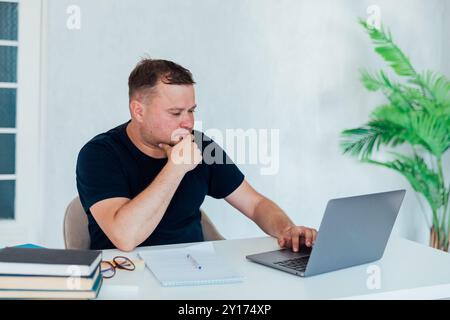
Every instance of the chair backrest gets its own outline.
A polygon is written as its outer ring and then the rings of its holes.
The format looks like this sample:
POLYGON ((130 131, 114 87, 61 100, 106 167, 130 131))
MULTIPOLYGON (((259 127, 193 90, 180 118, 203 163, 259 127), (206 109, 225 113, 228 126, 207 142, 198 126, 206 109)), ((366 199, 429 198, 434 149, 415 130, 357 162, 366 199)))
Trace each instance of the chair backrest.
POLYGON ((200 209, 201 215, 201 221, 202 229, 204 237, 204 240, 207 241, 223 240, 225 239, 216 228, 212 221, 209 218, 203 209, 200 209))
POLYGON ((86 214, 81 204, 79 197, 77 197, 71 201, 67 207, 65 214, 63 228, 65 229, 63 230, 65 245, 66 249, 71 249, 88 250, 90 247, 90 237, 88 229, 88 219, 86 214))
MULTIPOLYGON (((66 210, 63 225, 63 230, 65 245, 66 249, 73 249, 88 250, 90 247, 90 237, 88 229, 88 218, 81 204, 79 197, 75 197, 69 204, 66 210)), ((201 208, 201 221, 202 229, 205 241, 221 240, 225 239, 219 232, 207 215, 201 208)))

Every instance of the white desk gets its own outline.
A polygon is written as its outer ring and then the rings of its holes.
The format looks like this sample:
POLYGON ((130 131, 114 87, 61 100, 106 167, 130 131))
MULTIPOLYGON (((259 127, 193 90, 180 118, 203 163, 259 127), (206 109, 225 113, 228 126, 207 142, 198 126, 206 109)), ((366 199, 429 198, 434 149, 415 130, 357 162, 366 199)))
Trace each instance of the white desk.
MULTIPOLYGON (((382 259, 373 263, 354 267, 307 278, 303 278, 250 262, 245 259, 246 255, 279 248, 275 239, 267 237, 259 238, 217 241, 213 242, 216 252, 228 260, 232 266, 246 278, 243 283, 180 287, 162 287, 150 271, 143 267, 132 272, 118 270, 114 278, 105 280, 98 299, 135 299, 208 300, 215 299, 232 300, 274 299, 278 300, 299 299, 438 299, 450 297, 450 254, 401 238, 391 238, 382 259), (367 282, 369 278, 368 266, 378 265, 380 272, 380 289, 368 289, 367 282)), ((133 259, 137 259, 136 253, 125 253, 115 250, 104 250, 104 259, 109 259, 117 255, 124 255, 133 259)), ((167 246, 148 247, 152 251, 167 246)), ((171 247, 183 247, 187 244, 169 246, 171 247)))

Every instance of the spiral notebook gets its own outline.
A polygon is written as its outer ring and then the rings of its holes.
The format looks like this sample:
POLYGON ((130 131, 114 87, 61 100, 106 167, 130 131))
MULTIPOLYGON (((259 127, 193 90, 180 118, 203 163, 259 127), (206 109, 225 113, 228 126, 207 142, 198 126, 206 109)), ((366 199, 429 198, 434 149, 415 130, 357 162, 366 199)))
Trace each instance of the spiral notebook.
POLYGON ((182 248, 166 249, 144 249, 138 252, 139 256, 144 260, 146 265, 160 282, 162 286, 181 286, 200 285, 217 284, 234 283, 243 281, 243 277, 236 272, 222 257, 215 252, 213 243, 209 242, 202 243, 182 248))

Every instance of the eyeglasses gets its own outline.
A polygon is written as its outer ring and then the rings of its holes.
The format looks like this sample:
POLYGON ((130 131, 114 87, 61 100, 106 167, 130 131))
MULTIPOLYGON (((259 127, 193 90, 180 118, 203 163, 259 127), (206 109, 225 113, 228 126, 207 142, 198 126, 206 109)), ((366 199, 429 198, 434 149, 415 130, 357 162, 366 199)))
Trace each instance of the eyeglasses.
POLYGON ((131 271, 135 270, 136 266, 135 265, 129 258, 122 256, 115 256, 112 261, 101 261, 101 271, 103 278, 108 279, 114 277, 116 273, 116 269, 126 270, 127 271, 131 271))

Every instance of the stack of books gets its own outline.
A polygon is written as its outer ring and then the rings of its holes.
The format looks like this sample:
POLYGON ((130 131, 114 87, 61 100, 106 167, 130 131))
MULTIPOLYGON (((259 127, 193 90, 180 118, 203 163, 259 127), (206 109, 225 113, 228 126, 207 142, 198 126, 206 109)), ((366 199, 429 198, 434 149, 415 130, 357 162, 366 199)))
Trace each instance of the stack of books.
POLYGON ((102 256, 101 251, 76 250, 68 250, 37 248, 8 247, 0 250, 0 299, 96 299, 102 284, 102 278, 100 267, 102 256))

